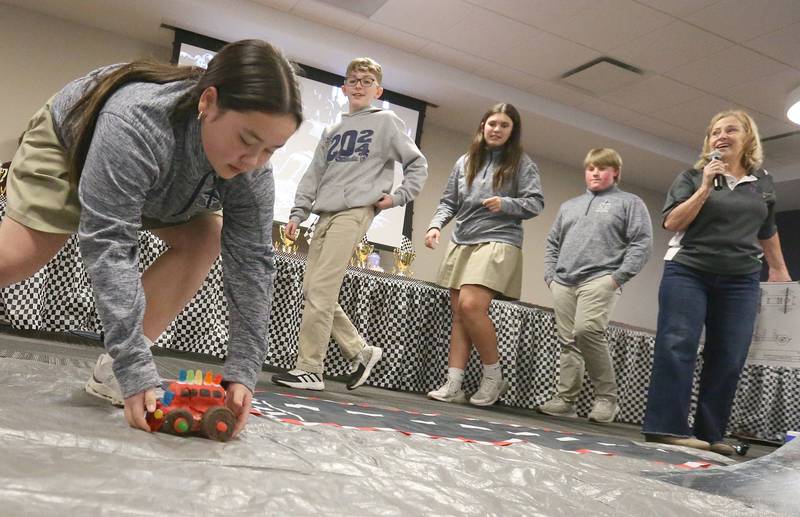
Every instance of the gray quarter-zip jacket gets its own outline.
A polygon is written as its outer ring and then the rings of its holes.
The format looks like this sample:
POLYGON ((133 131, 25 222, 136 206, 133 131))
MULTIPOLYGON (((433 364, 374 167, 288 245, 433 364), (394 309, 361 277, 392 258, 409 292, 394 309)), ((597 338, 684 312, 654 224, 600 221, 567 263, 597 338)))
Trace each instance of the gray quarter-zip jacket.
POLYGON ((528 155, 523 153, 515 175, 503 184, 497 192, 493 187, 493 178, 499 164, 501 151, 488 152, 484 164, 476 174, 471 187, 467 187, 465 172, 467 154, 463 155, 456 161, 439 204, 428 228, 442 229, 451 219, 455 218, 455 226, 451 238, 452 242, 461 245, 471 245, 489 242, 498 242, 505 243, 521 248, 523 240, 522 220, 533 218, 544 209, 544 200, 537 166, 528 155), (498 195, 501 199, 501 211, 495 214, 482 205, 483 200, 498 195))
POLYGON ((312 213, 338 212, 348 209, 372 205, 385 194, 392 194, 393 206, 401 206, 413 200, 420 192, 427 177, 427 161, 414 142, 406 133, 403 121, 393 111, 369 107, 352 114, 343 114, 341 121, 326 128, 316 149, 314 157, 297 188, 294 205, 289 218, 299 223, 303 221, 312 213), (404 178, 400 186, 392 193, 395 161, 402 165, 404 178))
MULTIPOLYGON (((176 102, 194 85, 192 80, 164 84, 132 83, 121 88, 110 97, 101 110, 79 184, 79 198, 82 206, 78 233, 81 254, 93 287, 97 311, 103 326, 106 348, 114 359, 113 368, 125 398, 158 385, 161 381, 141 331, 145 302, 139 270, 139 243, 137 234, 143 217, 179 224, 196 215, 224 209, 221 244, 224 275, 224 289, 229 317, 229 337, 224 375, 225 381, 241 383, 253 390, 267 352, 267 333, 272 295, 274 266, 271 239, 274 197, 274 184, 270 166, 226 180, 217 177, 204 152, 200 135, 200 123, 192 116, 174 125, 170 117, 176 102)), ((61 126, 69 109, 100 75, 106 72, 106 67, 70 83, 54 97, 51 109, 56 133, 67 150, 73 137, 61 126)))
POLYGON ((564 202, 560 208, 546 241, 544 264, 544 278, 548 286, 552 280, 566 286, 574 286, 604 275, 611 274, 615 282, 620 286, 639 273, 647 261, 652 249, 652 226, 648 211, 643 201, 636 195, 622 191, 615 185, 602 192, 587 191, 582 195, 564 202))

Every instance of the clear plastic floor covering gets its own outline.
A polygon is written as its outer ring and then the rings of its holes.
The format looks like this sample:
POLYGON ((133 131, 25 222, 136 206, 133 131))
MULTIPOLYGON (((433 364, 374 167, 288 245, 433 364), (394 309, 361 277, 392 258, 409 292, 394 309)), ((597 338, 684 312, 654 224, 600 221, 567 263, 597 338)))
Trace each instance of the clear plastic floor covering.
MULTIPOLYGON (((309 426, 293 425, 262 417, 252 417, 242 437, 229 443, 140 432, 127 427, 121 411, 85 394, 82 386, 90 373, 93 360, 49 354, 0 353, 0 374, 3 388, 0 392, 0 515, 404 515, 590 515, 594 516, 695 515, 800 515, 800 506, 795 496, 800 488, 800 440, 764 457, 744 463, 692 471, 634 457, 570 453, 528 442, 502 446, 409 436, 396 432, 368 432, 325 425, 309 426)), ((380 408, 380 398, 369 403, 380 408)))

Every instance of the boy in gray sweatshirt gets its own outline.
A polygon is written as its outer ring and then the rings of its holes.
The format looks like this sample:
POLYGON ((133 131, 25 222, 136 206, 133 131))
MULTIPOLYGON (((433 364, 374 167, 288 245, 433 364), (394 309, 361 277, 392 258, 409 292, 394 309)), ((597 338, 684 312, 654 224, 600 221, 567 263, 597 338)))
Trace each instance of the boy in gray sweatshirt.
POLYGON ((605 334, 612 311, 621 292, 621 286, 640 271, 648 259, 652 245, 652 226, 647 208, 639 197, 620 190, 617 186, 622 165, 621 157, 614 149, 600 148, 590 150, 584 161, 587 192, 562 204, 546 241, 544 280, 553 293, 557 332, 561 345, 560 374, 555 397, 537 408, 539 412, 550 415, 576 417, 575 403, 582 386, 584 371, 588 371, 589 377, 595 389, 595 401, 589 416, 590 421, 601 423, 613 422, 619 412, 616 380, 605 334))
POLYGON ((292 236, 311 212, 319 215, 309 250, 304 279, 304 311, 298 335, 298 356, 293 370, 273 376, 272 381, 277 384, 300 389, 324 390, 322 374, 329 341, 333 336, 345 358, 353 363, 353 370, 347 385, 348 389, 355 389, 366 381, 372 368, 381 359, 382 349, 366 344, 338 303, 338 296, 348 263, 356 244, 367 231, 377 211, 409 203, 420 192, 427 176, 427 161, 405 130, 403 122, 391 111, 371 107, 371 102, 383 93, 381 86, 382 72, 380 65, 368 57, 352 60, 347 68, 345 83, 342 88, 349 101, 349 113, 342 116, 342 120, 324 131, 312 162, 298 185, 293 209, 286 227, 286 234, 292 236), (392 193, 395 161, 402 165, 404 177, 401 185, 392 193))

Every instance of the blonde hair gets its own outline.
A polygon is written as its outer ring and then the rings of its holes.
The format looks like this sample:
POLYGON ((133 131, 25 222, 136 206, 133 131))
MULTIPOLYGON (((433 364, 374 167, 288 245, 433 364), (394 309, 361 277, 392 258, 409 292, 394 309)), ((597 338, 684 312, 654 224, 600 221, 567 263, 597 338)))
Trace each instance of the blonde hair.
POLYGON ((707 128, 702 150, 698 160, 694 165, 695 170, 702 170, 710 160, 709 155, 712 151, 710 143, 712 128, 722 119, 728 117, 734 117, 739 121, 743 128, 745 135, 741 165, 748 171, 759 168, 763 162, 763 150, 757 126, 754 120, 746 112, 739 110, 727 110, 716 114, 711 120, 707 128))
POLYGON ((382 83, 382 69, 381 65, 371 58, 363 57, 354 59, 348 64, 345 76, 349 76, 352 72, 359 72, 370 73, 374 75, 379 85, 382 83))
POLYGON ((587 154, 584 160, 584 168, 590 165, 593 165, 599 168, 611 167, 616 169, 617 173, 614 179, 614 183, 618 183, 620 179, 622 166, 622 159, 618 152, 611 148, 592 148, 587 154))

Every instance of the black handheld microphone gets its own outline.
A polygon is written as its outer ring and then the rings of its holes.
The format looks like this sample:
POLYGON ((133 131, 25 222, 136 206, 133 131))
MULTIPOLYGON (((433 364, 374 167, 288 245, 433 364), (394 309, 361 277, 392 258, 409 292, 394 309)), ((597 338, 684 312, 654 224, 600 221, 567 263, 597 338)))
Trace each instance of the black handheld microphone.
MULTIPOLYGON (((716 174, 713 180, 713 184, 714 190, 718 191, 722 189, 725 181, 724 175, 720 174, 716 174)), ((708 156, 711 161, 717 160, 721 160, 721 153, 717 150, 713 150, 708 156)))

